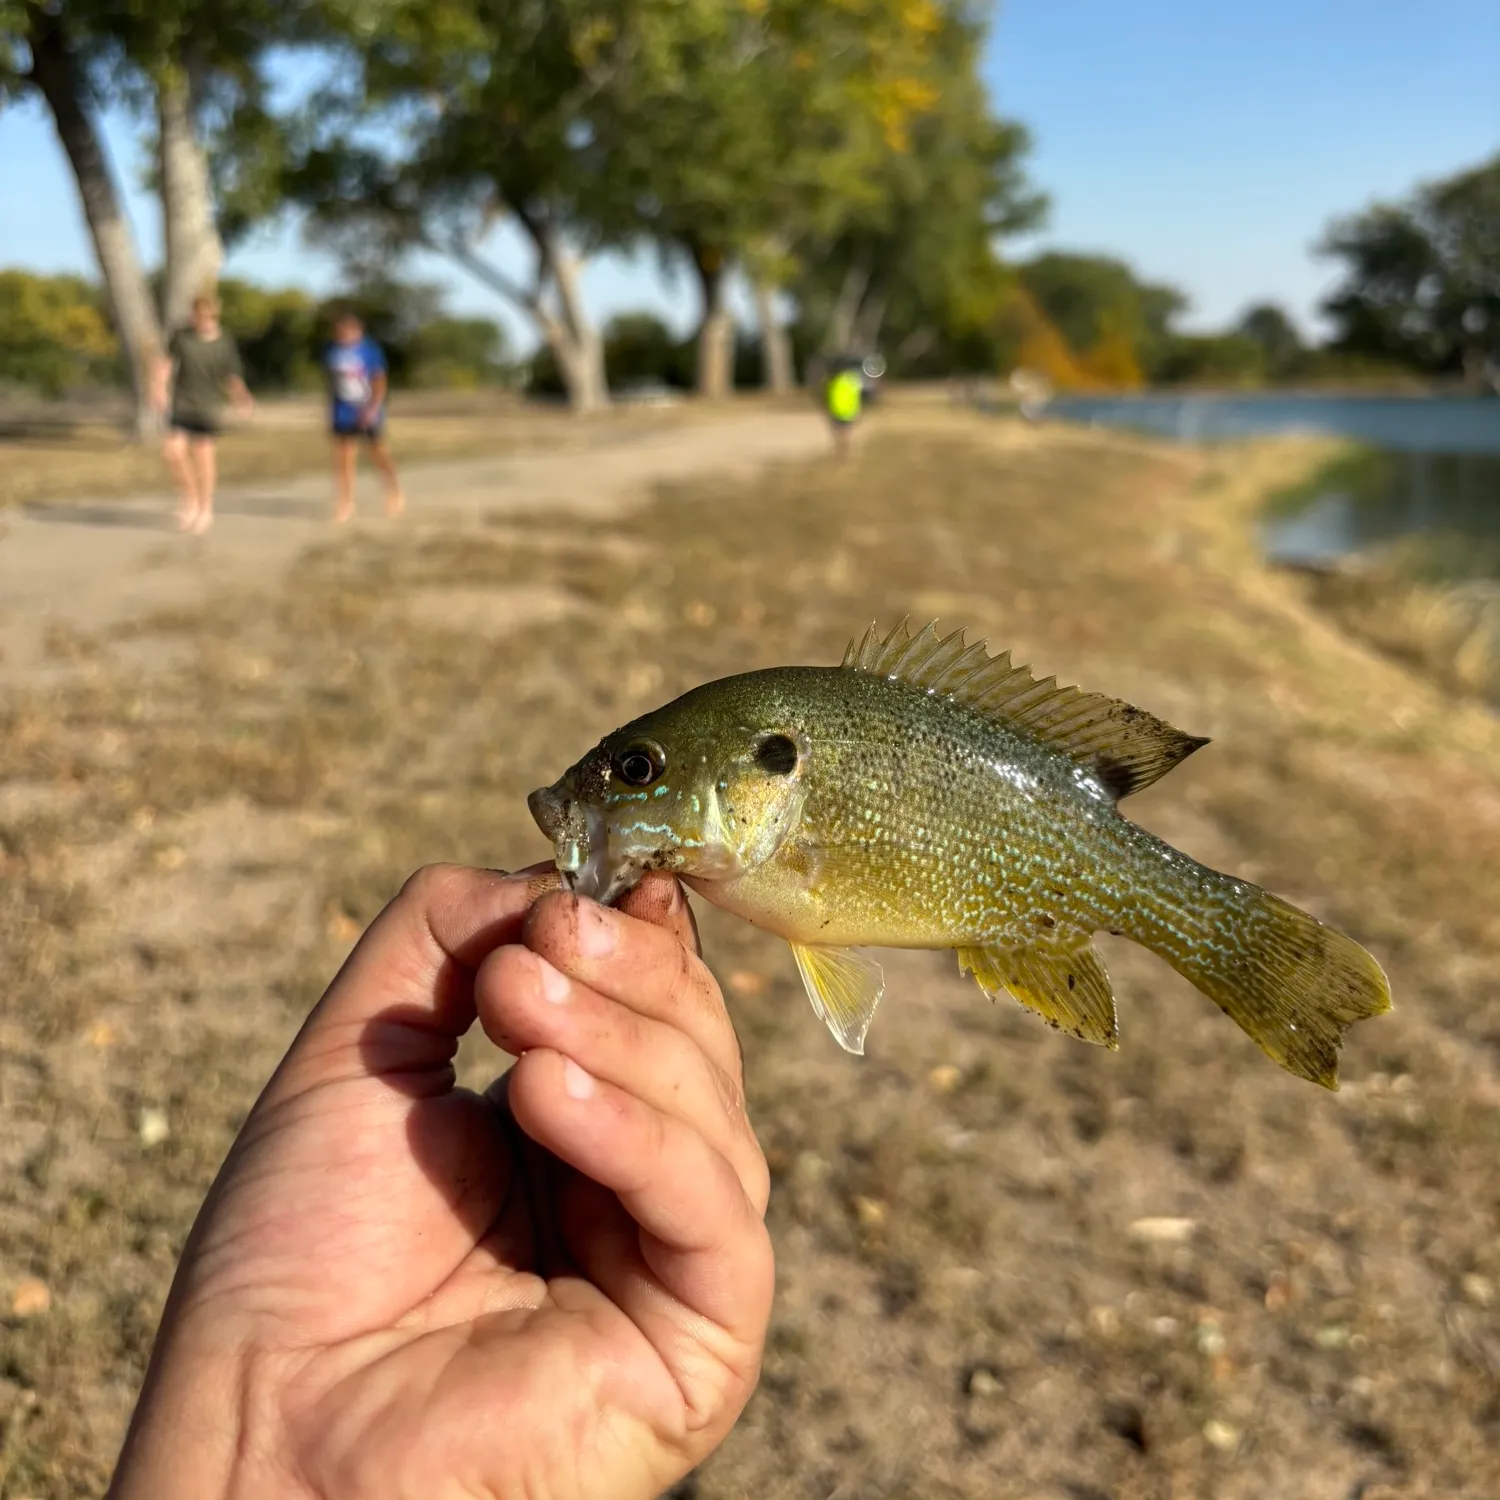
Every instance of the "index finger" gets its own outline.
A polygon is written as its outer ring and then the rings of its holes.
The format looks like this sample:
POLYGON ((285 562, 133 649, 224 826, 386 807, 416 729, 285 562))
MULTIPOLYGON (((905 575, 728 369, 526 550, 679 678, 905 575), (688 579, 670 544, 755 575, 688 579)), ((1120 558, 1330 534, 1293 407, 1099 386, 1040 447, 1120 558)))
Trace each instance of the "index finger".
POLYGON ((438 864, 417 871, 366 930, 295 1039, 266 1094, 280 1097, 343 1077, 377 1075, 446 1064, 475 1018, 473 972, 492 949, 519 937, 527 911, 541 895, 557 887, 557 875, 551 866, 537 866, 515 874, 438 864))
POLYGON ((671 920, 658 925, 565 891, 542 896, 526 917, 521 938, 526 945, 571 979, 649 1019, 662 1021, 682 1032, 738 1086, 742 1080, 742 1061, 738 1041, 716 981, 696 952, 686 947, 677 933, 693 931, 680 885, 674 879, 667 888, 678 910, 671 920))

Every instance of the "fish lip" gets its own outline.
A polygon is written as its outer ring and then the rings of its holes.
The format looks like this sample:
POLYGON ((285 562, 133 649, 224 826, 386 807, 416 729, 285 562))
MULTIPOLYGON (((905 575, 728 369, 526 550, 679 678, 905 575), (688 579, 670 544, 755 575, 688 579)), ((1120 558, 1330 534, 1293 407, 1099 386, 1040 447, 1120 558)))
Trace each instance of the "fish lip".
POLYGON ((610 858, 609 826, 602 810, 571 795, 565 780, 550 787, 537 789, 528 796, 528 806, 541 831, 554 842, 554 861, 565 890, 610 905, 634 887, 645 870, 639 862, 626 858, 610 858))

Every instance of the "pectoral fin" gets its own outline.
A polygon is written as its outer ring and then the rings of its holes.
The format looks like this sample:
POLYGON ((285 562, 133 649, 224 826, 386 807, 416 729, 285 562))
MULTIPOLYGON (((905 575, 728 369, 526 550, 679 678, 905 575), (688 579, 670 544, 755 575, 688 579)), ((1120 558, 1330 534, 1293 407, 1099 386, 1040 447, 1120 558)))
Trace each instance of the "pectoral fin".
POLYGON ((883 973, 878 963, 847 948, 821 947, 790 943, 813 1008, 842 1047, 858 1056, 864 1053, 864 1040, 884 990, 883 973))
POLYGON ((1074 947, 1034 947, 1014 949, 974 947, 958 949, 960 969, 972 973, 982 989, 992 997, 1005 988, 1020 1004, 1042 1016, 1051 1025, 1091 1043, 1117 1048, 1116 1013, 1109 979, 1096 952, 1086 938, 1074 947))

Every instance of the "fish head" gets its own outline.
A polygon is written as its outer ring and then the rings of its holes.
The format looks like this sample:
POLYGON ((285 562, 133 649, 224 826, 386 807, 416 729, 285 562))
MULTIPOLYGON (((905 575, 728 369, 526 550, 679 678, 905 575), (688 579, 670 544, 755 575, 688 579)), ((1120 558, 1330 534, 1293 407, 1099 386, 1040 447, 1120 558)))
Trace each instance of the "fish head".
POLYGON ((553 841, 557 866, 567 887, 608 904, 631 889, 647 870, 663 870, 706 881, 728 880, 772 858, 799 820, 806 791, 808 737, 773 711, 716 702, 712 684, 629 724, 607 737, 552 785, 533 792, 527 802, 542 832, 553 841))

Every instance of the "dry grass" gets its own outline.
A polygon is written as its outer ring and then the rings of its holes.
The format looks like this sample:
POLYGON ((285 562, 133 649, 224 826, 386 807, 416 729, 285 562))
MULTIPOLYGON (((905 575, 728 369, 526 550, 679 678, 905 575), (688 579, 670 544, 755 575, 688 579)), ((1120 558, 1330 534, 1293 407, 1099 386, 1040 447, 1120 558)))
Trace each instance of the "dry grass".
MULTIPOLYGON (((505 522, 462 534, 355 535, 310 554, 275 588, 137 626, 182 645, 188 665, 166 677, 128 670, 116 642, 58 642, 71 667, 59 686, 0 706, 0 966, 12 978, 0 1017, 0 1317, 24 1276, 50 1288, 51 1310, 0 1323, 0 1496, 73 1497, 102 1489, 177 1252, 210 1176, 265 1075, 350 941, 412 867, 435 858, 513 865, 546 853, 522 800, 608 727, 703 678, 760 664, 830 660, 869 617, 941 614, 1065 676, 1133 699, 1217 743, 1140 800, 1137 815, 1197 856, 1255 878, 1345 924, 1389 965, 1398 1011, 1356 1031, 1337 1098, 1290 1080, 1162 965, 1119 943, 1107 952, 1122 1004, 1122 1051, 1093 1051, 980 998, 944 955, 898 955, 867 1060, 847 1058, 821 1033, 777 944, 710 910, 702 925, 746 1042, 752 1110, 773 1164, 780 1291, 763 1386, 738 1432, 680 1492, 704 1500, 789 1497, 1487 1496, 1500 1491, 1500 903, 1500 731, 1492 719, 1349 642, 1249 555, 1243 520, 1259 496, 1317 456, 1293 445, 1203 456, 1087 434, 1033 433, 942 413, 892 415, 882 436, 847 471, 814 464, 704 499, 682 491, 611 527, 505 522), (1180 1243, 1139 1238, 1131 1223, 1163 1214, 1195 1221, 1180 1243), (469 601, 451 629, 428 605, 435 589, 469 601), (171 1133, 143 1145, 146 1111, 161 1111, 171 1133)), ((501 1061, 475 1044, 463 1064, 477 1078, 501 1061)))

